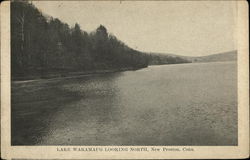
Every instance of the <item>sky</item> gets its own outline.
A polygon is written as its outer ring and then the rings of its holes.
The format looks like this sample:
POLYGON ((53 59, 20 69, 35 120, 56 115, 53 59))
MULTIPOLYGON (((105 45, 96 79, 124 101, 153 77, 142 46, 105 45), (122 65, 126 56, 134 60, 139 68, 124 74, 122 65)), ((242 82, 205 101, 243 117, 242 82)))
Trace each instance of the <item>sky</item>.
POLYGON ((236 5, 234 1, 161 1, 88 1, 33 1, 32 3, 41 11, 46 14, 59 19, 73 27, 75 23, 78 23, 82 30, 89 32, 93 31, 101 24, 105 26, 109 32, 115 35, 119 39, 129 46, 140 51, 163 53, 169 53, 187 56, 203 56, 227 51, 236 50, 236 5))

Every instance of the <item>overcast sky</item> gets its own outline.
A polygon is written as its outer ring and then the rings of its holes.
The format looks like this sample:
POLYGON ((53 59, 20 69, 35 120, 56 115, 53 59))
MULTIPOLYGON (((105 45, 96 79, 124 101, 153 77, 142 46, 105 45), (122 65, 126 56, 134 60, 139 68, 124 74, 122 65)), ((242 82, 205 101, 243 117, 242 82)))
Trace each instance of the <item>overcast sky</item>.
POLYGON ((82 30, 89 32, 95 30, 101 23, 113 34, 119 39, 124 42, 129 46, 135 49, 142 51, 151 52, 170 53, 188 56, 199 56, 212 54, 236 49, 235 32, 235 20, 236 13, 235 6, 235 2, 231 1, 199 1, 170 1, 166 2, 158 1, 138 1, 134 2, 128 1, 116 2, 106 1, 96 1, 92 2, 86 1, 33 1, 34 5, 39 8, 42 12, 69 24, 72 27, 76 22, 80 24, 82 30))

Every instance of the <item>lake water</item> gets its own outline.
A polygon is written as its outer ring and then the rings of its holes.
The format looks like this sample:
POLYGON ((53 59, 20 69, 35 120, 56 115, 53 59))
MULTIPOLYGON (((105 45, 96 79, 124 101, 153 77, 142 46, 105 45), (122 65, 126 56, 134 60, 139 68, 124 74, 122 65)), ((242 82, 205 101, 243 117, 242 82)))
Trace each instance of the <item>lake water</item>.
POLYGON ((12 82, 12 144, 15 145, 237 145, 237 66, 236 62, 217 62, 215 63, 203 63, 171 65, 151 66, 147 68, 135 71, 129 71, 88 76, 81 76, 73 78, 63 78, 25 82, 12 82))

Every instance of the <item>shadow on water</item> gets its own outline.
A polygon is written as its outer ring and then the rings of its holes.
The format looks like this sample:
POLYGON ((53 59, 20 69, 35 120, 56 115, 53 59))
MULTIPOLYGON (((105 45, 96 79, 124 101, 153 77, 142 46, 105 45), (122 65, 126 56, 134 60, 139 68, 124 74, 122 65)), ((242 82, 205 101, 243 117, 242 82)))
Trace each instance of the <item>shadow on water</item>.
POLYGON ((104 143, 112 143, 110 140, 110 135, 116 131, 116 126, 120 124, 120 113, 119 109, 116 104, 117 104, 116 98, 119 91, 117 84, 117 78, 122 74, 114 74, 110 75, 102 75, 92 79, 84 80, 80 79, 76 80, 72 83, 63 86, 64 89, 76 92, 79 95, 83 97, 78 101, 69 104, 58 111, 54 114, 53 121, 48 127, 49 130, 47 135, 45 135, 40 145, 73 145, 96 145, 104 143))
MULTIPOLYGON (((118 76, 123 73, 107 73, 107 74, 69 78, 65 78, 52 80, 41 80, 41 81, 18 83, 12 82, 11 87, 11 145, 34 145, 39 144, 44 136, 48 134, 49 129, 48 126, 53 122, 55 114, 62 110, 70 104, 85 99, 92 94, 81 90, 67 89, 61 86, 70 86, 72 83, 77 85, 95 80, 100 81, 109 81, 111 86, 112 81, 118 76)), ((102 110, 101 114, 107 114, 109 109, 106 107, 101 109, 102 110)), ((99 120, 101 121, 108 120, 108 116, 99 116, 103 118, 99 120)))

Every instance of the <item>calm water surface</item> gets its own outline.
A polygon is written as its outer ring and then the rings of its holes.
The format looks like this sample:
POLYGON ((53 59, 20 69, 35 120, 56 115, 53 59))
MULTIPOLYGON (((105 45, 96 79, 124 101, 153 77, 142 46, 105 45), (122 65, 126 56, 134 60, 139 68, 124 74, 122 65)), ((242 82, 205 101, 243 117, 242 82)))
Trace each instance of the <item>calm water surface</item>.
POLYGON ((12 82, 12 144, 17 145, 132 145, 237 145, 237 81, 236 62, 218 62, 216 63, 203 63, 170 65, 152 66, 140 70, 81 77, 57 79, 33 81, 29 82, 12 82))

